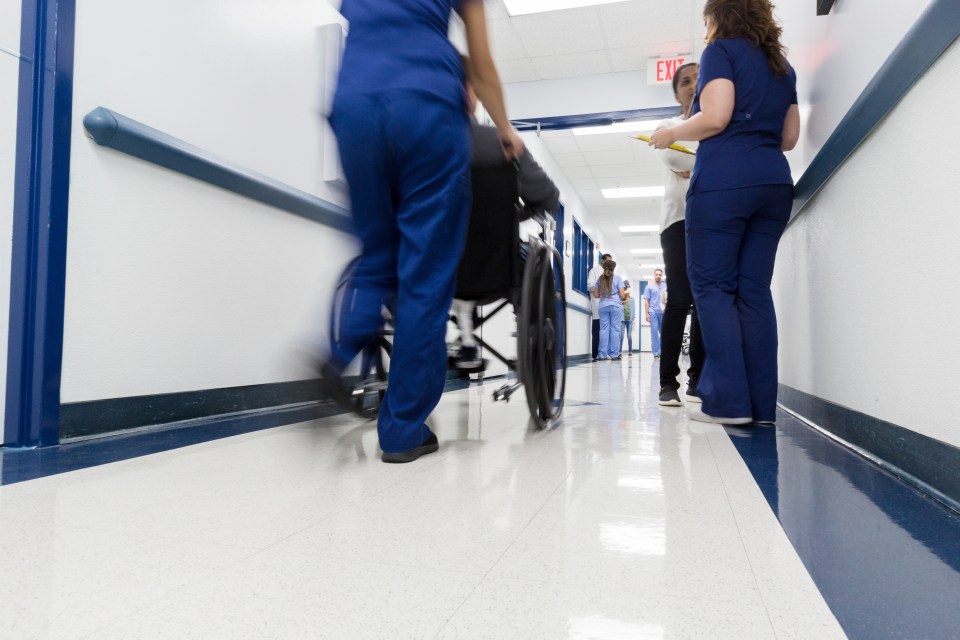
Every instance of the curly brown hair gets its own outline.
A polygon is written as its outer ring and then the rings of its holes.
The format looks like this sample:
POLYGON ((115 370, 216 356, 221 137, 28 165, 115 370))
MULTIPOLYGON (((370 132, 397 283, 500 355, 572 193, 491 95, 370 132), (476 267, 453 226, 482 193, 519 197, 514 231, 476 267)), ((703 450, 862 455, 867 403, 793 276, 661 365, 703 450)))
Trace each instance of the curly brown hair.
POLYGON ((710 17, 714 24, 714 31, 708 35, 708 43, 717 39, 742 37, 752 42, 763 50, 766 54, 769 66, 776 75, 780 76, 788 74, 789 66, 786 55, 786 49, 781 42, 782 29, 774 17, 773 13, 774 5, 768 0, 707 0, 703 12, 704 17, 710 17))

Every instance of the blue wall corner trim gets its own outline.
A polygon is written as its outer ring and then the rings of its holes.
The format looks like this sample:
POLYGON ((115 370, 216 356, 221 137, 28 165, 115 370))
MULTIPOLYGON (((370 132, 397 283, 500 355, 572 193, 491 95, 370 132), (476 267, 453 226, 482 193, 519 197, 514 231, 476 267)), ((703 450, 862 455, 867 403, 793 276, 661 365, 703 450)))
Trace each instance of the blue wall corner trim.
POLYGON ((138 158, 277 208, 345 232, 352 232, 352 218, 348 210, 278 181, 220 158, 204 150, 103 107, 98 107, 84 117, 84 126, 97 144, 138 158))
POLYGON ((895 49, 839 124, 797 183, 791 222, 800 214, 813 197, 903 98, 911 88, 960 35, 960 3, 956 0, 934 0, 895 49))
POLYGON ((75 0, 22 0, 12 242, 11 277, 5 413, 3 445, 21 448, 55 445, 59 440, 59 415, 64 316, 73 83, 75 0))

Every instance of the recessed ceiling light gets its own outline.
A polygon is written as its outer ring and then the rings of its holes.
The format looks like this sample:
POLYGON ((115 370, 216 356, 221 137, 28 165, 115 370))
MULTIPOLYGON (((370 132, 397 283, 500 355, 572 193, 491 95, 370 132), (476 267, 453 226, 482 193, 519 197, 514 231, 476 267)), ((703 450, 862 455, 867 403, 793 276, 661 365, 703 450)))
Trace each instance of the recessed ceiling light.
POLYGON ((651 272, 658 269, 663 270, 665 265, 663 264, 639 264, 638 267, 645 272, 649 270, 651 272))
POLYGON ((619 229, 622 234, 650 234, 660 232, 660 225, 641 225, 639 226, 620 226, 619 229))
MULTIPOLYGON (((632 255, 659 255, 663 253, 663 249, 631 249, 630 251, 632 255)), ((645 265, 644 269, 645 268, 650 265, 645 265)))
POLYGON ((665 189, 662 185, 658 187, 643 187, 621 188, 601 189, 603 196, 608 199, 628 198, 661 197, 665 194, 665 189))
POLYGON ((633 121, 629 122, 622 122, 606 125, 583 127, 573 128, 572 133, 576 136, 611 134, 625 134, 647 132, 652 132, 656 129, 657 122, 653 121, 633 121))
POLYGON ((591 6, 621 2, 626 0, 503 0, 509 14, 515 16, 542 12, 591 6))

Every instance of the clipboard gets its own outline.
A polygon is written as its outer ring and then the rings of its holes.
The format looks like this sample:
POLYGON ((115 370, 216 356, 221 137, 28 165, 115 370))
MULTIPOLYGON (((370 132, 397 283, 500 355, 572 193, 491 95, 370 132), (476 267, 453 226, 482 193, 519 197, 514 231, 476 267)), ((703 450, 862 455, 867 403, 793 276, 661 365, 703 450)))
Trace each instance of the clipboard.
MULTIPOLYGON (((696 155, 695 151, 681 145, 673 144, 667 148, 683 153, 691 155, 696 155)), ((651 139, 648 135, 638 134, 630 137, 649 143, 651 139)))

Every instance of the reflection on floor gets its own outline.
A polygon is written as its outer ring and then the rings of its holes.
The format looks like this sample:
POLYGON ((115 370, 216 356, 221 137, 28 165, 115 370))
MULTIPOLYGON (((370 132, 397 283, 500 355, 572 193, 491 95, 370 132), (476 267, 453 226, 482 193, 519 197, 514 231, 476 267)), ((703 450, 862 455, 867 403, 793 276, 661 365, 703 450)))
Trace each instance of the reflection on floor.
MULTIPOLYGON (((793 519, 796 505, 848 499, 822 489, 812 473, 806 486, 786 486, 784 472, 806 454, 779 456, 778 519, 724 427, 687 422, 684 408, 659 408, 656 403, 657 363, 648 355, 571 368, 563 423, 548 431, 530 431, 523 399, 494 404, 489 396, 501 381, 446 394, 433 419, 442 450, 407 466, 380 463, 373 424, 344 416, 239 435, 170 451, 0 487, 0 638, 463 638, 468 639, 843 638, 844 632, 831 610, 791 542, 803 546, 793 519)), ((817 522, 839 516, 845 506, 831 503, 817 522)))

